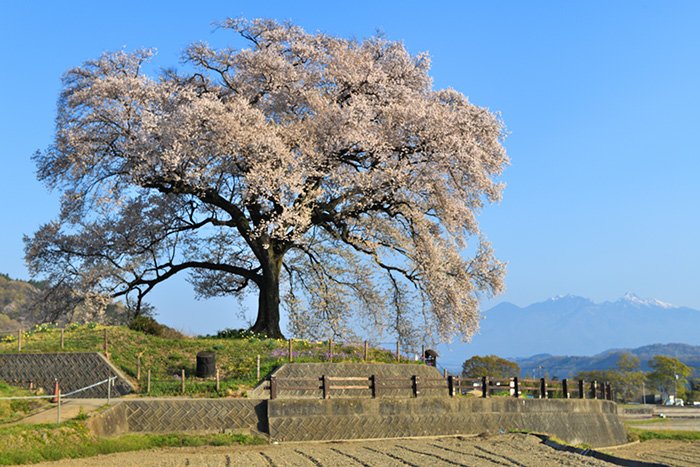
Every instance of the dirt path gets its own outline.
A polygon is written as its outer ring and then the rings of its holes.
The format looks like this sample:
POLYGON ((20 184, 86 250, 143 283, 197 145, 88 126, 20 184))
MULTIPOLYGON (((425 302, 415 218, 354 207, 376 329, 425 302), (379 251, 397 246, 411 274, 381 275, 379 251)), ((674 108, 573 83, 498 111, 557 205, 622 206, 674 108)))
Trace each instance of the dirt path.
POLYGON ((572 466, 607 466, 612 465, 592 458, 556 451, 542 444, 537 437, 521 434, 508 434, 485 438, 481 437, 455 437, 319 443, 290 443, 282 445, 273 445, 238 447, 179 448, 114 454, 86 459, 70 460, 41 464, 47 466, 81 466, 122 467, 128 465, 151 466, 256 466, 276 467, 291 466, 330 466, 334 467, 353 466, 527 466, 535 465, 539 467, 572 466))
POLYGON ((654 440, 650 440, 645 442, 616 449, 606 450, 609 454, 630 459, 664 464, 682 467, 700 466, 700 442, 696 441, 654 440))

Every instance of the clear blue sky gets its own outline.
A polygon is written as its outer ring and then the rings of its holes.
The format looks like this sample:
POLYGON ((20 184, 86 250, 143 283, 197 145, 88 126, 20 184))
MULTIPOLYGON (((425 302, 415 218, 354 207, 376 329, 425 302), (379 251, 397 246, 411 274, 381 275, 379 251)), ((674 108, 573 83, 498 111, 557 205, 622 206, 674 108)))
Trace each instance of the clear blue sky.
MULTIPOLYGON (((700 245, 700 166, 698 135, 700 122, 700 2, 628 1, 452 1, 261 2, 257 1, 140 1, 4 2, 0 8, 0 199, 2 203, 0 238, 0 272, 27 279, 21 237, 57 215, 58 199, 35 180, 31 154, 51 143, 60 76, 68 69, 107 50, 157 47, 156 67, 177 65, 181 50, 192 41, 206 40, 215 45, 226 45, 229 33, 212 29, 212 23, 230 16, 263 17, 290 20, 311 31, 319 30, 339 36, 362 38, 382 30, 389 39, 403 40, 412 52, 429 51, 433 60, 432 74, 436 87, 454 87, 478 104, 500 112, 511 134, 506 143, 512 162, 502 179, 508 184, 502 203, 487 208, 480 218, 483 230, 493 243, 499 257, 509 263, 506 293, 497 298, 524 305, 558 294, 574 293, 599 301, 618 298, 626 291, 700 309, 700 245)), ((163 321, 190 332, 205 332, 237 325, 235 299, 197 302, 184 281, 165 286, 152 297, 163 321)))

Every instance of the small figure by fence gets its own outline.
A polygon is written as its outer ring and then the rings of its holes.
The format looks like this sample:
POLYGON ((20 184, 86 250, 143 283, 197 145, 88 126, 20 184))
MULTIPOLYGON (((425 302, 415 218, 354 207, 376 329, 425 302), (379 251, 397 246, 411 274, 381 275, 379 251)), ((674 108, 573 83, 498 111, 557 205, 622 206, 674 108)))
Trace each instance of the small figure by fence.
POLYGON ((437 367, 437 358, 439 355, 436 351, 431 349, 428 349, 424 351, 424 360, 426 365, 430 366, 437 367))

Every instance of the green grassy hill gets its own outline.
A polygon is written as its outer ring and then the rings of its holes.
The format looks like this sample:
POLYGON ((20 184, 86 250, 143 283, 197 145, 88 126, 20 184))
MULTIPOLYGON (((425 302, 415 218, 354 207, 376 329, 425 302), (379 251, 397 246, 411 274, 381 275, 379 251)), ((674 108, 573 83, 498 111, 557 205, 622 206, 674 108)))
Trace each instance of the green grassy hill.
MULTIPOLYGON (((245 338, 188 337, 166 338, 147 334, 121 326, 69 325, 64 331, 64 349, 60 347, 61 329, 46 325, 38 326, 22 335, 22 352, 89 351, 103 351, 105 331, 107 335, 109 357, 113 363, 138 384, 142 393, 146 390, 146 374, 151 369, 151 395, 175 395, 181 392, 180 374, 184 368, 186 375, 186 395, 221 396, 241 395, 259 382, 256 373, 257 359, 260 355, 261 369, 261 380, 277 367, 288 361, 288 341, 263 339, 252 336, 245 338), (216 392, 214 379, 205 380, 194 378, 196 363, 196 354, 202 351, 215 351, 221 379, 220 391, 216 392), (139 375, 139 359, 141 371, 139 375)), ((293 345, 293 357, 295 362, 320 362, 329 360, 327 343, 294 340, 293 345)), ((333 361, 363 361, 364 351, 363 346, 340 345, 334 344, 333 361)), ((393 362, 395 357, 389 350, 370 348, 367 360, 377 362, 393 362)), ((18 352, 17 335, 6 335, 0 342, 0 353, 18 352)))

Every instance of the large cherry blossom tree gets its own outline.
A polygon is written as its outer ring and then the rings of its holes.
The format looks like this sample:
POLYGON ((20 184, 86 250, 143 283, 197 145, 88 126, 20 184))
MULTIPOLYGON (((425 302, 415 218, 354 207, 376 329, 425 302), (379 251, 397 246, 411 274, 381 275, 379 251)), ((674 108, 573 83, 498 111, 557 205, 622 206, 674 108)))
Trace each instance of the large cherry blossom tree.
POLYGON ((502 188, 497 179, 508 160, 502 144, 504 129, 498 117, 453 89, 433 90, 427 54, 411 55, 402 44, 377 36, 361 41, 308 33, 296 26, 273 21, 230 19, 221 26, 233 33, 239 48, 214 49, 200 42, 185 50, 184 71, 166 70, 154 78, 143 72, 151 51, 109 53, 68 71, 64 78, 54 144, 35 156, 39 179, 63 194, 60 215, 26 240, 27 260, 32 273, 78 289, 126 299, 138 310, 151 289, 180 273, 186 273, 200 298, 258 292, 258 316, 251 330, 281 338, 280 309, 287 311, 292 333, 302 336, 336 336, 367 326, 397 332, 404 338, 418 327, 444 339, 459 333, 468 338, 478 329, 480 297, 501 291, 504 268, 479 230, 476 215, 485 203, 498 201, 502 188))

